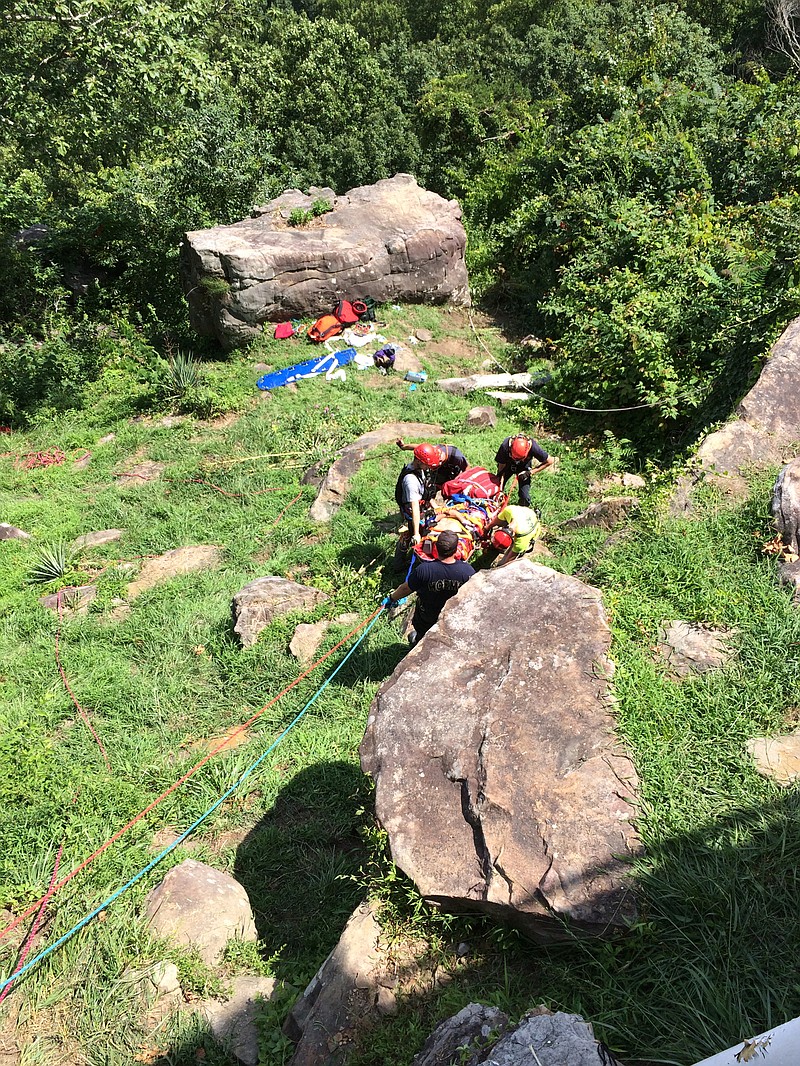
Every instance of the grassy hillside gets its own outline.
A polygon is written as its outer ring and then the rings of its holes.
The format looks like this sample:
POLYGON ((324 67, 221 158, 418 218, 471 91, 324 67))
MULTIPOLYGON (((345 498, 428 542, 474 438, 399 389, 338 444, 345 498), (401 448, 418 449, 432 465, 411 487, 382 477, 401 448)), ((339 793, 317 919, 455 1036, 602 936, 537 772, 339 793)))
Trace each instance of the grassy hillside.
MULTIPOLYGON (((389 863, 356 753, 371 698, 404 654, 399 625, 382 619, 309 713, 251 779, 161 865, 22 981, 0 1007, 0 1039, 21 1045, 23 1063, 227 1062, 197 1021, 182 1019, 148 1033, 125 971, 165 957, 177 961, 186 998, 220 993, 235 972, 272 973, 286 986, 282 1004, 264 1011, 262 1062, 281 1063, 288 1049, 278 1030, 282 1012, 334 945, 351 910, 368 894, 384 899, 384 920, 398 938, 421 939, 442 980, 401 997, 401 1010, 353 1051, 358 1066, 409 1062, 436 1021, 473 1000, 493 1001, 516 1015, 538 1002, 583 1013, 618 1055, 685 1063, 798 1013, 796 875, 800 853, 796 791, 782 792, 756 775, 743 752, 746 739, 796 721, 800 621, 759 547, 766 538, 770 479, 756 481, 748 504, 732 508, 708 494, 702 522, 664 518, 670 472, 652 468, 632 535, 598 557, 601 532, 558 533, 557 523, 586 507, 588 481, 625 465, 625 445, 602 431, 583 439, 549 430, 538 405, 503 408, 497 430, 466 430, 464 417, 473 402, 371 373, 348 372, 347 383, 316 381, 266 395, 255 392, 256 361, 288 362, 306 351, 266 340, 260 349, 203 368, 204 413, 174 417, 159 389, 120 360, 110 362, 82 411, 41 410, 26 431, 6 435, 0 465, 0 518, 33 534, 33 540, 0 543, 0 903, 4 926, 46 889, 60 843, 62 876, 168 787, 208 750, 207 741, 241 724, 301 672, 287 648, 296 622, 355 612, 365 619, 396 581, 391 572, 394 480, 403 457, 391 445, 372 453, 329 528, 307 518, 315 490, 301 481, 311 461, 330 462, 341 445, 388 420, 436 421, 476 464, 490 465, 499 440, 517 428, 530 430, 561 460, 557 473, 532 484, 557 567, 600 585, 613 625, 620 730, 632 748, 642 780, 642 919, 627 941, 543 950, 490 923, 432 914, 389 863), (142 900, 168 868, 189 854, 233 873, 246 886, 256 913, 260 944, 232 949, 221 972, 211 972, 193 955, 151 940, 143 927, 142 900), (738 660, 719 674, 676 686, 652 657, 658 626, 665 617, 735 626, 738 660), (331 595, 315 612, 271 625, 254 647, 243 652, 231 629, 230 598, 244 583, 264 573, 293 577, 331 595), (216 544, 224 552, 221 566, 162 584, 136 598, 127 617, 115 619, 128 582, 145 557, 188 544, 216 544), (112 526, 126 529, 121 541, 77 555, 62 578, 45 586, 29 582, 38 546, 112 526), (38 599, 61 586, 91 582, 99 591, 87 614, 60 619, 38 599), (107 750, 111 772, 59 676, 54 656, 57 631, 64 673, 107 750), (132 486, 118 476, 145 459, 166 465, 160 478, 132 486), (57 449, 65 461, 26 469, 25 457, 57 449)), ((344 653, 344 648, 257 719, 241 745, 215 757, 52 899, 35 951, 52 942, 152 859, 155 833, 181 832, 227 789, 293 717, 344 653)), ((401 339, 423 324, 435 335, 420 357, 434 376, 476 369, 485 357, 462 314, 410 309, 388 312, 388 333, 401 339)), ((12 972, 21 937, 19 929, 0 942, 3 975, 12 972)), ((515 356, 497 329, 484 329, 483 339, 505 364, 515 356)), ((330 629, 320 652, 331 649, 349 630, 343 623, 330 629)))

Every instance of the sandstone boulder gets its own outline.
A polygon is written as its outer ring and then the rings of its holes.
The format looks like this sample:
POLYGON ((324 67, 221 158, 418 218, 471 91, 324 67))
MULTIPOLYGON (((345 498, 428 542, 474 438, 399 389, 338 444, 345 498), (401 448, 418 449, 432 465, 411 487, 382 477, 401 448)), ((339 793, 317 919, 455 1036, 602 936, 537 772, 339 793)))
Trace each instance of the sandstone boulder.
POLYGON ((289 646, 290 652, 302 664, 306 664, 312 660, 332 623, 328 620, 323 619, 315 623, 300 623, 296 628, 289 646))
POLYGON ((232 607, 234 629, 244 647, 251 647, 256 641, 260 633, 276 618, 297 610, 310 610, 329 598, 324 592, 280 577, 269 575, 257 579, 247 584, 233 596, 232 607))
POLYGON ((794 554, 800 555, 800 458, 794 458, 782 468, 774 487, 771 508, 776 529, 786 547, 794 554))
POLYGON ((626 863, 639 849, 630 820, 638 782, 631 762, 614 739, 608 687, 610 631, 599 592, 577 580, 524 559, 504 569, 480 572, 447 603, 438 623, 406 657, 375 697, 360 750, 362 768, 376 779, 376 815, 388 834, 394 862, 415 882, 421 894, 448 909, 481 911, 509 921, 530 935, 544 940, 561 939, 567 922, 573 930, 601 935, 628 924, 636 912, 626 863))
MULTIPOLYGON (((433 424, 397 422, 385 424, 377 429, 364 434, 343 449, 320 483, 318 493, 309 513, 313 521, 322 523, 330 520, 342 504, 347 493, 352 479, 359 470, 367 455, 369 449, 378 445, 393 443, 397 438, 424 439, 440 436, 442 432, 441 426, 433 424)), ((398 475, 401 464, 411 458, 410 454, 398 451, 398 475)), ((307 471, 306 478, 313 480, 313 471, 307 471)))
POLYGON ((55 611, 61 611, 66 617, 88 613, 89 606, 97 597, 97 587, 91 584, 82 586, 66 586, 55 593, 40 597, 39 601, 45 608, 55 611))
POLYGON ((257 1066, 259 1059, 259 1032, 257 1022, 262 1003, 272 998, 277 982, 272 978, 238 974, 234 979, 231 994, 225 1001, 214 999, 205 1000, 198 1004, 197 1010, 208 1024, 215 1039, 243 1066, 257 1066))
POLYGON ((634 497, 611 497, 592 504, 582 513, 561 523, 560 528, 567 530, 589 527, 596 527, 611 530, 627 518, 628 514, 638 506, 638 500, 634 497))
POLYGON ((192 859, 187 859, 168 872, 160 884, 151 891, 147 899, 146 914, 149 929, 156 935, 195 949, 209 966, 217 962, 229 939, 257 940, 257 934, 248 896, 243 887, 226 873, 192 859))
POLYGON ((497 423, 497 416, 495 410, 492 406, 480 406, 469 409, 466 422, 468 426, 482 428, 494 428, 497 423))
POLYGON ((124 529, 115 528, 87 533, 76 538, 72 543, 73 550, 86 550, 97 547, 120 540, 125 533, 124 529))
POLYGON ((796 730, 789 734, 772 737, 756 737, 747 742, 747 750, 753 760, 757 771, 785 788, 800 780, 800 730, 796 730))
POLYGON ((339 198, 327 189, 333 209, 306 226, 290 227, 286 221, 292 207, 309 208, 316 197, 291 190, 291 207, 286 194, 256 210, 251 218, 229 225, 187 233, 182 249, 182 275, 193 327, 201 334, 216 337, 225 349, 240 346, 255 337, 264 323, 329 312, 341 298, 370 297, 379 302, 395 301, 469 304, 468 281, 464 257, 466 240, 459 204, 422 189, 410 175, 400 174, 368 186, 355 188, 339 198))
POLYGON ((132 599, 153 587, 177 577, 218 566, 222 558, 221 548, 214 545, 196 545, 181 547, 168 551, 161 555, 145 561, 137 578, 128 585, 128 598, 132 599))

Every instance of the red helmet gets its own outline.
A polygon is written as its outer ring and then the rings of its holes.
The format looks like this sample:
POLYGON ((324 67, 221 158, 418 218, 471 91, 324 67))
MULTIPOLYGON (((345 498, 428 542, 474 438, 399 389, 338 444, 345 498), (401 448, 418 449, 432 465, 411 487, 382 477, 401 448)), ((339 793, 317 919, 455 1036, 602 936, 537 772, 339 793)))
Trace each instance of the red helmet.
POLYGON ((527 459, 531 448, 531 440, 527 437, 523 435, 518 435, 511 438, 510 445, 510 455, 513 460, 520 461, 527 459))
POLYGON ((511 547, 514 539, 507 529, 500 527, 494 529, 491 535, 491 542, 492 546, 500 550, 505 550, 511 547))
POLYGON ((413 454, 415 459, 423 466, 429 468, 435 468, 441 465, 444 460, 444 458, 439 448, 434 445, 426 443, 415 446, 413 454))

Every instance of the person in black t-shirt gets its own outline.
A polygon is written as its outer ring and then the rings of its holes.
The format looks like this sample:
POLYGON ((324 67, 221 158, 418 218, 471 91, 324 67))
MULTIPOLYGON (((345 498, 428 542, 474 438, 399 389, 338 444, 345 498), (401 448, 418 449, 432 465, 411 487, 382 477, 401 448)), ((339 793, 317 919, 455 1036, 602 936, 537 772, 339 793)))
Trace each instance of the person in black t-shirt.
POLYGON ((417 592, 417 602, 412 621, 414 631, 411 641, 413 646, 435 625, 445 604, 475 572, 470 564, 456 559, 458 547, 458 536, 454 531, 446 530, 439 534, 436 544, 439 558, 421 563, 413 569, 407 580, 390 595, 388 603, 389 608, 412 592, 417 592))
POLYGON ((519 488, 519 503, 530 508, 530 487, 532 474, 537 474, 554 467, 555 461, 538 442, 522 434, 505 438, 496 453, 497 473, 501 479, 504 489, 507 481, 516 474, 519 488), (532 466, 535 458, 537 465, 532 466))

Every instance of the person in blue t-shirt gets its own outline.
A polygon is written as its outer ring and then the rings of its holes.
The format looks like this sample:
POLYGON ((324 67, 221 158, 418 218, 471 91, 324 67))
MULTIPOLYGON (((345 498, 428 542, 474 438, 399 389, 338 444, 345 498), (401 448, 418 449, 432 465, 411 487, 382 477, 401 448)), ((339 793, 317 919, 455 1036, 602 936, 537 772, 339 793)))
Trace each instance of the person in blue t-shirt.
POLYGON ((457 534, 449 529, 440 533, 436 543, 439 559, 422 562, 413 569, 406 581, 390 594, 388 604, 389 608, 412 592, 417 593, 417 602, 412 621, 413 629, 411 644, 416 644, 436 623, 445 604, 475 573, 471 565, 456 558, 459 543, 457 534))

